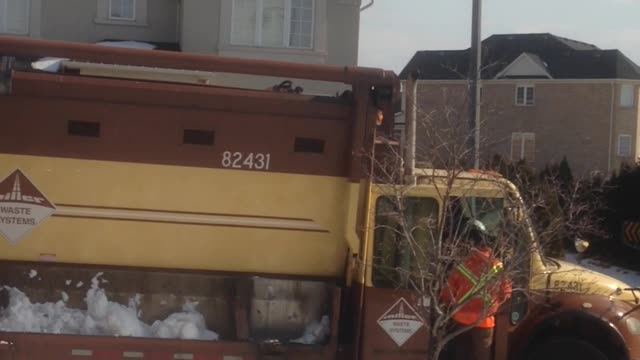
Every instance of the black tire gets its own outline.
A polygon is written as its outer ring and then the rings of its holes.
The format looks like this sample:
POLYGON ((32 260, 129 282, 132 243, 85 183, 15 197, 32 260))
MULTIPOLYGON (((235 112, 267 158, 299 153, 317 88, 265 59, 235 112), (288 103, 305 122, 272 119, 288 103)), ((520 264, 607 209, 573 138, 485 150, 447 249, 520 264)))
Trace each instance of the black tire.
POLYGON ((534 346, 529 353, 527 357, 528 360, 566 360, 570 359, 591 360, 608 360, 608 357, 596 347, 585 341, 576 338, 563 337, 559 338, 552 338, 534 346))

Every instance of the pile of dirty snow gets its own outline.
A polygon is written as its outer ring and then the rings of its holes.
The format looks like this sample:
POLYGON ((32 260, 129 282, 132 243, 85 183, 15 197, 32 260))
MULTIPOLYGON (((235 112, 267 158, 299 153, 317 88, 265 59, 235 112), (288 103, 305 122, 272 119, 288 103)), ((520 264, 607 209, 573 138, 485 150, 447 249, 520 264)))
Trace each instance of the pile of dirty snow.
POLYGON ((306 344, 307 345, 323 343, 330 334, 330 322, 329 317, 325 315, 322 318, 320 322, 315 320, 310 324, 306 326, 304 333, 300 338, 292 340, 291 342, 296 343, 306 344))
POLYGON ((636 271, 615 266, 603 263, 603 262, 590 259, 579 260, 578 254, 569 253, 565 255, 564 260, 582 266, 586 268, 606 275, 619 280, 633 287, 640 287, 640 274, 636 271))
POLYGON ((214 332, 207 329, 203 315, 195 310, 195 304, 191 303, 184 304, 182 312, 172 314, 162 321, 156 321, 150 325, 143 323, 139 318, 137 307, 140 298, 134 298, 125 306, 115 302, 109 301, 104 290, 99 287, 99 279, 102 273, 98 273, 92 280, 92 285, 86 295, 87 310, 72 309, 67 307, 68 296, 63 291, 61 300, 55 303, 32 303, 26 295, 16 288, 6 287, 1 289, 9 293, 9 305, 4 309, 0 309, 0 331, 82 335, 121 336, 175 339, 206 340, 218 340, 218 335, 214 332))

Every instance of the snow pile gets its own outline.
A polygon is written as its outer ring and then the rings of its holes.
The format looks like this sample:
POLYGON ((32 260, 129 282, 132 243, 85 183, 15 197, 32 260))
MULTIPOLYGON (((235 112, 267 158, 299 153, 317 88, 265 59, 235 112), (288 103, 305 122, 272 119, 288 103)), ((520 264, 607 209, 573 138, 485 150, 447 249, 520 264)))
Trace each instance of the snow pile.
POLYGON ((294 343, 299 343, 307 345, 317 344, 325 342, 326 338, 330 335, 330 322, 329 317, 325 315, 322 318, 320 322, 315 320, 306 327, 304 333, 300 338, 290 341, 294 343))
POLYGON ((173 339, 208 340, 218 340, 218 335, 214 332, 207 329, 203 315, 195 310, 195 304, 191 303, 184 304, 182 312, 172 314, 166 319, 162 321, 156 321, 151 325, 144 324, 139 318, 140 314, 137 308, 140 302, 140 295, 131 299, 128 306, 109 301, 104 290, 99 287, 99 277, 103 275, 100 273, 92 279, 92 286, 87 292, 85 300, 87 304, 87 311, 67 308, 68 295, 62 291, 62 300, 55 303, 32 303, 26 295, 16 288, 5 287, 2 289, 9 292, 9 304, 7 308, 0 310, 0 331, 85 335, 118 336, 147 337, 173 339))
POLYGON ((54 72, 52 73, 58 72, 63 61, 69 59, 49 57, 45 57, 31 63, 32 68, 35 69, 47 72, 54 72))
POLYGON ((31 278, 32 279, 38 275, 38 272, 36 271, 37 270, 31 269, 28 275, 30 279, 31 278))
MULTIPOLYGON (((59 71, 64 60, 70 60, 66 58, 45 57, 31 63, 32 68, 43 71, 55 73, 59 71)), ((156 45, 144 42, 132 41, 102 41, 95 44, 97 45, 110 47, 134 49, 151 50, 156 49, 156 45)))

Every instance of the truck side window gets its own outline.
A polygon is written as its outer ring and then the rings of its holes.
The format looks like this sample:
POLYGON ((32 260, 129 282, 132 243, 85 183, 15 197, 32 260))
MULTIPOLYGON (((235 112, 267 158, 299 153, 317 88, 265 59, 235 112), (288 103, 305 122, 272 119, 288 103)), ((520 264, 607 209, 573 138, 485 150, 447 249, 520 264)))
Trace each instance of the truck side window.
POLYGON ((376 214, 374 234, 374 263, 372 279, 374 286, 385 288, 406 288, 410 286, 411 274, 417 270, 419 262, 427 260, 426 252, 428 248, 427 243, 433 239, 433 235, 437 229, 438 203, 434 198, 407 197, 399 199, 392 197, 379 197, 376 204, 376 214))

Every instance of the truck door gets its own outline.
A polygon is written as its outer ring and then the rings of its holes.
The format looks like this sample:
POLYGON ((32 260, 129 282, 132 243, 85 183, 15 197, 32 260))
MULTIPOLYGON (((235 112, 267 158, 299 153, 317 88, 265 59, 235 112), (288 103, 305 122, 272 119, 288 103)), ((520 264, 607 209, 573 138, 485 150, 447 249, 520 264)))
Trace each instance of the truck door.
POLYGON ((429 299, 410 289, 420 280, 411 275, 422 264, 428 260, 428 254, 417 250, 428 247, 419 245, 430 240, 430 234, 426 222, 438 220, 438 200, 430 197, 410 196, 399 199, 393 196, 373 195, 367 232, 366 267, 367 271, 365 280, 360 349, 360 359, 402 360, 415 359, 424 359, 428 349, 427 334, 424 319, 429 316, 428 309, 429 299), (411 242, 407 243, 407 235, 411 242))

